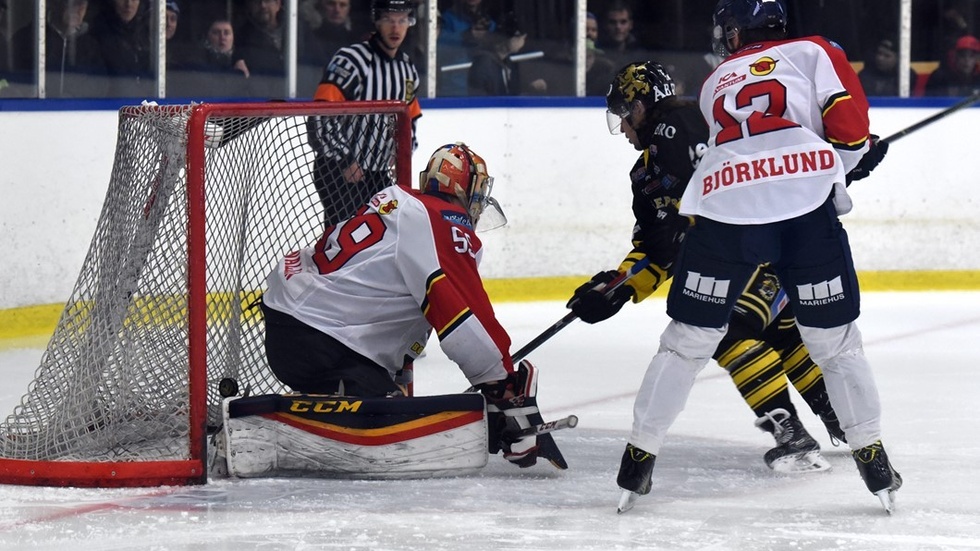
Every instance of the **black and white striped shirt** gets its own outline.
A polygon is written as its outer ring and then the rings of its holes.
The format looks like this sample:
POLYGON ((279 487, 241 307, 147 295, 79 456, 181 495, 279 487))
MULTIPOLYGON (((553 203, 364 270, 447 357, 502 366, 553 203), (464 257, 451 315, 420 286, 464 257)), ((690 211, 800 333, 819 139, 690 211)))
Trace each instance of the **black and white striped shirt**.
MULTIPOLYGON (((381 48, 378 35, 374 35, 367 41, 340 48, 335 54, 326 68, 314 99, 332 101, 355 101, 400 100, 409 104, 413 133, 413 151, 417 144, 415 136, 416 121, 421 115, 417 97, 419 82, 418 71, 406 52, 398 50, 392 59, 381 48)), ((330 158, 340 161, 356 161, 366 170, 385 170, 391 165, 394 151, 394 121, 387 115, 318 117, 313 120, 313 146, 330 158)))

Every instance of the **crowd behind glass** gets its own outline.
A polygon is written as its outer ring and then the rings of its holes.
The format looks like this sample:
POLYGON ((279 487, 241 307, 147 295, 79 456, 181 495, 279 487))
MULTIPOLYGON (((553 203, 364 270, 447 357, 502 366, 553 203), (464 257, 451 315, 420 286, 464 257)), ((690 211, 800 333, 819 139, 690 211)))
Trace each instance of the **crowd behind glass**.
MULTIPOLYGON (((266 98, 310 98, 334 50, 366 38, 374 29, 367 0, 0 0, 0 98, 266 98)), ((711 13, 716 0, 419 0, 416 25, 411 29, 405 46, 421 72, 421 97, 501 95, 501 90, 484 90, 467 78, 475 56, 497 54, 506 61, 507 84, 503 95, 602 96, 612 75, 630 61, 651 59, 665 64, 678 84, 680 94, 695 95, 701 81, 719 60, 711 52, 711 13)), ((820 34, 842 45, 859 73, 869 96, 963 96, 980 86, 980 41, 976 37, 980 0, 787 0, 791 36, 820 34), (901 35, 903 15, 912 23, 901 35), (900 66, 909 71, 901 79, 900 66)))

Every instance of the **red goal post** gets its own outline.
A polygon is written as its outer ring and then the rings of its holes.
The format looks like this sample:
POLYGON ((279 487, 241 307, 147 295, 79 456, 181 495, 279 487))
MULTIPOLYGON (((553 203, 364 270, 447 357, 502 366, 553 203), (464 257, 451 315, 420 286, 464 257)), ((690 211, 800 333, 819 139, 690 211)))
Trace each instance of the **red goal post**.
POLYGON ((207 482, 208 432, 220 424, 219 380, 231 377, 254 394, 285 391, 271 373, 264 357, 262 316, 257 306, 267 273, 284 254, 314 242, 322 231, 325 213, 344 197, 320 197, 314 185, 314 121, 328 125, 350 159, 369 147, 394 182, 412 186, 412 122, 404 102, 378 102, 287 102, 134 106, 121 108, 113 169, 99 221, 79 277, 24 397, 0 426, 0 483, 51 486, 118 487, 198 484, 207 482))

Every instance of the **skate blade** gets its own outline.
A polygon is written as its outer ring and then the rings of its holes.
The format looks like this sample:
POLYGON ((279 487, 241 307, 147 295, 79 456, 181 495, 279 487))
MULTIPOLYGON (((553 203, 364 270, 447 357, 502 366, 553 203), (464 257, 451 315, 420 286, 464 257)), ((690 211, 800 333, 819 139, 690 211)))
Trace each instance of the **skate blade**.
POLYGON ((887 514, 893 514, 895 506, 895 492, 888 489, 885 489, 875 492, 887 514))
POLYGON ((627 512, 633 508, 640 494, 627 490, 623 490, 619 502, 617 509, 617 513, 620 514, 627 512))
POLYGON ((825 471, 831 469, 831 464, 821 455, 819 451, 813 451, 800 455, 791 455, 782 457, 773 461, 769 466, 776 472, 793 474, 800 473, 825 471))

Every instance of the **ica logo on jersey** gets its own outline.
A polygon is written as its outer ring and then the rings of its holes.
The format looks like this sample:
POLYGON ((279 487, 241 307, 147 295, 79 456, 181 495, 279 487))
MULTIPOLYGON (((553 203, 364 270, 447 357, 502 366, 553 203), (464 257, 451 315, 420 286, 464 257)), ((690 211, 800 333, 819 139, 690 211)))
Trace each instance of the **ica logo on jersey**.
POLYGON ((747 76, 743 74, 739 74, 732 72, 724 75, 720 78, 714 90, 714 94, 716 94, 722 90, 742 82, 742 81, 746 80, 747 76))

